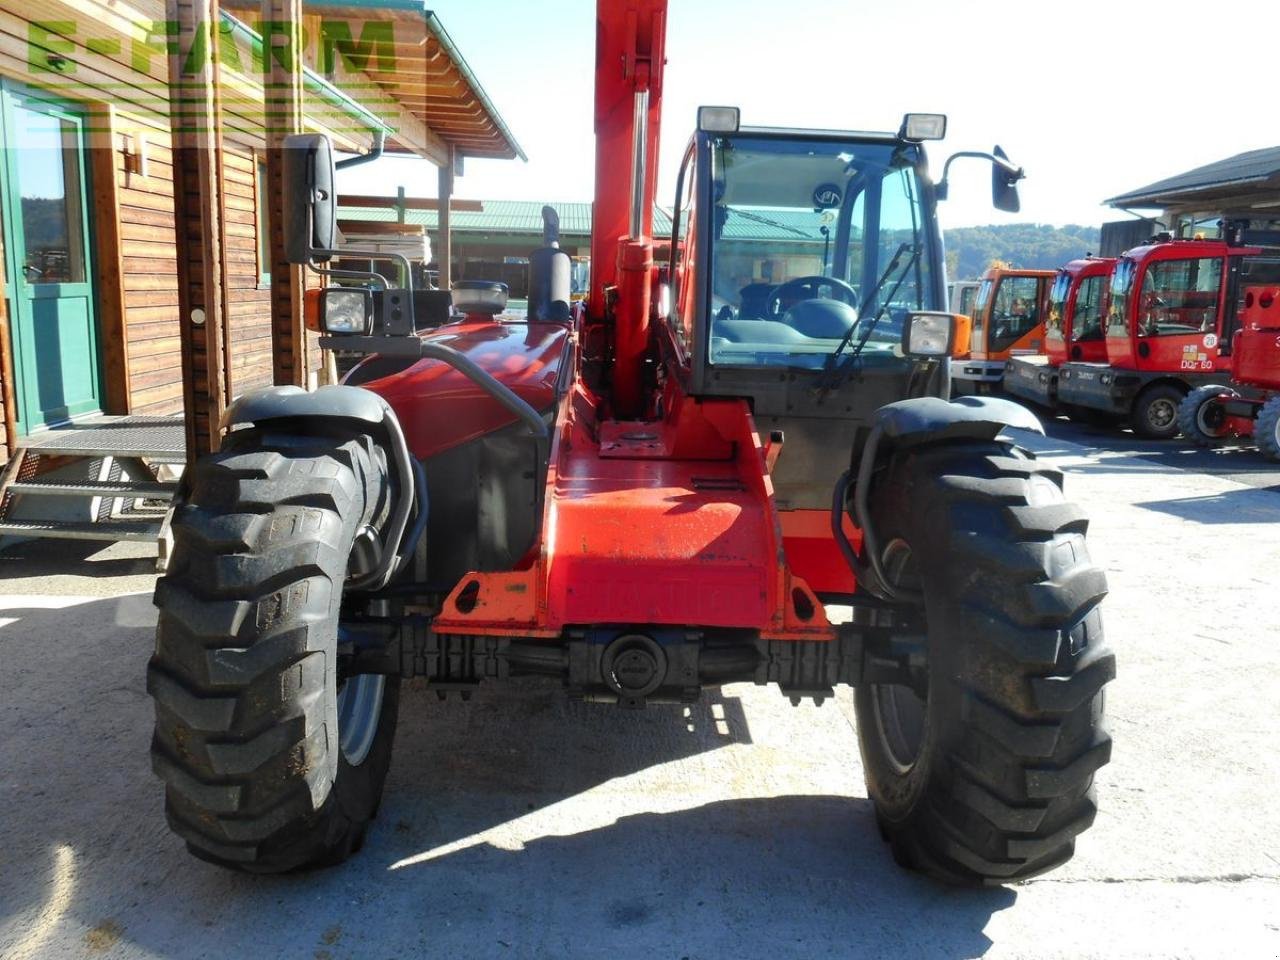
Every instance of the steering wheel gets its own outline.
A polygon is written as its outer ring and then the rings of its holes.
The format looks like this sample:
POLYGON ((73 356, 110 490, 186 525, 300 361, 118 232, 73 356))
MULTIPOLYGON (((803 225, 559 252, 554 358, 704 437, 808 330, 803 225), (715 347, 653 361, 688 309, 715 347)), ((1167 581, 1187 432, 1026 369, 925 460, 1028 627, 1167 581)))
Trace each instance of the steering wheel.
POLYGON ((770 292, 766 301, 766 317, 777 318, 782 314, 781 303, 786 298, 803 299, 817 299, 820 286, 831 286, 833 294, 841 291, 845 296, 834 296, 830 298, 843 302, 856 308, 858 304, 858 295, 852 286, 842 280, 820 275, 811 275, 791 279, 773 288, 770 292))

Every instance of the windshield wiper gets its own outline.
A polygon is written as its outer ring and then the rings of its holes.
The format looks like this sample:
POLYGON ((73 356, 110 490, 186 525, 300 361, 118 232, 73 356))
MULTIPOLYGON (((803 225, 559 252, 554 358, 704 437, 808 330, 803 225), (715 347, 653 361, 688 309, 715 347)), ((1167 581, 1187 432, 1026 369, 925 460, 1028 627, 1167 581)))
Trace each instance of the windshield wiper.
POLYGON ((853 367, 877 325, 920 256, 920 247, 903 241, 859 310, 860 318, 846 333, 834 350, 828 356, 816 387, 819 394, 824 395, 840 387, 853 367), (880 292, 901 264, 901 268, 891 289, 860 336, 850 355, 841 360, 841 356, 863 324, 861 315, 865 309, 875 302, 880 292), (903 257, 909 250, 910 255, 903 262, 903 257))
POLYGON ((750 213, 738 208, 727 208, 731 215, 739 217, 776 228, 807 240, 813 240, 813 235, 801 229, 784 224, 762 216, 750 213))

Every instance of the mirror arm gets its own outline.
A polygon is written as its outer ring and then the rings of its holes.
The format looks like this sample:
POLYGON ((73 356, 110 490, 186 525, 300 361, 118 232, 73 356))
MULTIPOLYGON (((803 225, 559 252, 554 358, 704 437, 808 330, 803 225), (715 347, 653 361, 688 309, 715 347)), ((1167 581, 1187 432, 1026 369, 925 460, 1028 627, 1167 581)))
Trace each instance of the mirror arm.
POLYGON ((377 273, 352 270, 321 268, 314 265, 310 267, 316 274, 325 277, 329 277, 368 280, 385 290, 390 288, 386 278, 377 273))
POLYGON ((946 200, 949 190, 949 171, 953 162, 958 159, 965 158, 980 159, 990 161, 1002 169, 1009 176, 1011 183, 1025 178, 1025 169, 993 154, 979 151, 960 151, 951 155, 945 162, 941 179, 935 186, 935 191, 939 199, 946 200))
MULTIPOLYGON (((417 330, 416 317, 414 313, 413 279, 411 262, 404 254, 355 248, 333 249, 313 249, 309 251, 312 255, 318 254, 330 257, 359 257, 373 259, 393 260, 403 267, 405 276, 405 289, 407 295, 410 329, 417 330)), ((326 269, 316 267, 314 263, 308 263, 311 269, 322 275, 333 272, 326 269)), ((376 276, 382 281, 384 290, 388 289, 385 279, 375 274, 356 273, 355 275, 367 277, 376 276)))

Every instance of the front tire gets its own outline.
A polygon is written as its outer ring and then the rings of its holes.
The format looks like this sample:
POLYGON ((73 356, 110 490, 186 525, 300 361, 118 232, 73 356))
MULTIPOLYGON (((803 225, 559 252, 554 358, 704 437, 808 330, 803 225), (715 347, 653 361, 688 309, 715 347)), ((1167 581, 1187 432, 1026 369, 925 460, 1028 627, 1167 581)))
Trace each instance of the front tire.
POLYGON ((1009 444, 960 442, 900 452, 877 482, 871 501, 887 578, 922 592, 926 656, 924 689, 891 683, 864 683, 855 692, 857 727, 867 786, 882 831, 899 863, 956 884, 1002 883, 1026 878, 1054 868, 1072 856, 1076 837, 1095 819, 1093 776, 1110 758, 1111 743, 1103 727, 1103 686, 1114 677, 1114 658, 1104 643, 1099 605, 1106 592, 1105 574, 1090 562, 1085 544, 1086 518, 1063 498, 1061 473, 1009 444))
POLYGON ((1178 427, 1183 437, 1197 447, 1210 448, 1228 435, 1229 431, 1225 424, 1225 412, 1219 400, 1224 397, 1231 398, 1239 397, 1237 392, 1226 386, 1210 384, 1196 388, 1185 396, 1178 407, 1177 417, 1178 427))
POLYGON ((160 609, 155 652, 148 667, 148 688, 155 702, 156 721, 151 753, 154 770, 166 783, 166 812, 170 825, 197 857, 240 870, 265 874, 339 862, 358 849, 379 803, 389 764, 398 708, 399 678, 368 675, 339 678, 336 633, 356 533, 385 516, 391 494, 383 452, 367 437, 283 436, 254 428, 230 432, 221 451, 198 461, 172 521, 175 543, 168 574, 158 582, 154 601, 160 609))

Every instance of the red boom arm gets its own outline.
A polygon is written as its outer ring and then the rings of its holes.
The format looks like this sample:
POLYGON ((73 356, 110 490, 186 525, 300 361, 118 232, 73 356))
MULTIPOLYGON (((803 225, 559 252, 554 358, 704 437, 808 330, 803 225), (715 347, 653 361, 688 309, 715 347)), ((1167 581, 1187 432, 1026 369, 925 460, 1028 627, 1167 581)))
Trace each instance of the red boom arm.
POLYGON ((618 415, 638 416, 642 405, 640 374, 648 345, 649 288, 652 263, 652 213, 656 190, 667 0, 598 0, 595 93, 595 184, 589 313, 598 320, 606 317, 605 287, 619 287, 615 316, 614 404, 618 415))

